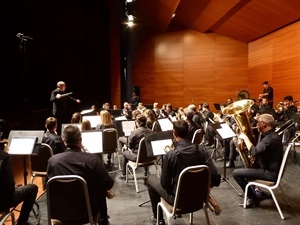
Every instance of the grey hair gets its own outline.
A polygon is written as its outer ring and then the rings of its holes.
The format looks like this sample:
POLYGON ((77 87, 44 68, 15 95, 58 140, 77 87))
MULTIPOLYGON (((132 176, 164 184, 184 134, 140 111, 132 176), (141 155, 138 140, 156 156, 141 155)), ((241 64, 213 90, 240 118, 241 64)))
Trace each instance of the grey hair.
POLYGON ((258 119, 261 119, 259 120, 264 122, 269 126, 273 127, 273 126, 275 122, 274 117, 270 114, 263 114, 259 115, 258 119))
POLYGON ((76 125, 68 125, 63 129, 62 136, 63 141, 65 142, 67 146, 77 145, 81 138, 81 132, 78 126, 76 125))

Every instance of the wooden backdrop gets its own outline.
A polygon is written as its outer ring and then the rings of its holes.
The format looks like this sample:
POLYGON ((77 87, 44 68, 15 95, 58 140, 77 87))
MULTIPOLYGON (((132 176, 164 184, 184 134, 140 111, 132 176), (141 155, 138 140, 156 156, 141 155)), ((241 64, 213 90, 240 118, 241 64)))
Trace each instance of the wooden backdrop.
POLYGON ((275 92, 275 106, 286 95, 293 95, 295 100, 300 100, 299 84, 300 80, 300 21, 274 33, 248 44, 212 33, 204 34, 191 30, 177 31, 166 33, 140 36, 133 50, 133 85, 140 87, 142 103, 151 104, 156 100, 160 105, 169 102, 176 107, 185 106, 191 103, 207 102, 211 105, 215 103, 224 103, 228 97, 236 99, 236 93, 240 90, 248 90, 251 98, 257 98, 262 89, 262 82, 268 79, 275 92))

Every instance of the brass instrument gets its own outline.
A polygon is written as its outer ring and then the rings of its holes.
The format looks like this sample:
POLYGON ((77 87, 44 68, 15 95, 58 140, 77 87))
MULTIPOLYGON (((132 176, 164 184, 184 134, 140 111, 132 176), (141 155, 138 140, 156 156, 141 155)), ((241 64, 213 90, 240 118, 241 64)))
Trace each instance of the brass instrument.
MULTIPOLYGON (((246 134, 252 144, 256 145, 256 142, 254 134, 251 126, 250 123, 247 111, 254 103, 253 101, 248 99, 243 99, 245 100, 240 100, 233 103, 224 108, 223 113, 226 115, 233 115, 234 118, 239 128, 240 132, 246 134)), ((240 152, 239 153, 244 165, 247 168, 253 167, 255 160, 255 158, 251 155, 244 142, 245 141, 239 140, 239 148, 236 149, 240 152)))

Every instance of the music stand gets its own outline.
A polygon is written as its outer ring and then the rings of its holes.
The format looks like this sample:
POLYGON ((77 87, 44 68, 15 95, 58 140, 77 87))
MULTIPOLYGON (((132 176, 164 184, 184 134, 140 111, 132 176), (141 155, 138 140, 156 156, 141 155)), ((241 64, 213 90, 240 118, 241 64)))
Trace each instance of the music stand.
POLYGON ((170 120, 169 118, 162 118, 157 120, 160 126, 162 131, 168 131, 173 130, 173 124, 170 120))
MULTIPOLYGON (((162 165, 163 155, 165 155, 166 154, 165 149, 166 146, 171 146, 173 143, 173 132, 171 131, 163 131, 165 132, 147 133, 144 135, 145 139, 145 143, 148 157, 157 156, 161 158, 161 167, 162 165)), ((149 202, 150 202, 150 199, 139 204, 140 207, 149 202)))
POLYGON ((26 165, 27 165, 26 161, 26 157, 29 155, 33 154, 34 149, 36 145, 38 138, 35 136, 13 136, 10 141, 10 145, 9 148, 8 153, 12 155, 22 155, 23 157, 23 164, 24 170, 23 174, 24 178, 24 185, 27 185, 27 176, 28 174, 26 165))
POLYGON ((88 153, 102 153, 103 151, 103 134, 102 130, 90 130, 88 131, 82 131, 82 145, 84 146, 84 150, 87 150, 88 153))
MULTIPOLYGON (((215 124, 212 124, 213 129, 219 134, 222 140, 230 139, 231 138, 236 136, 236 135, 232 129, 231 129, 227 123, 220 123, 216 122, 215 124)), ((226 182, 237 192, 239 196, 243 196, 242 195, 234 186, 229 180, 230 179, 226 177, 226 161, 224 157, 223 172, 223 178, 221 178, 221 181, 225 181, 226 182)), ((224 153, 226 156, 226 152, 224 153)), ((226 147, 225 150, 226 151, 226 147)))

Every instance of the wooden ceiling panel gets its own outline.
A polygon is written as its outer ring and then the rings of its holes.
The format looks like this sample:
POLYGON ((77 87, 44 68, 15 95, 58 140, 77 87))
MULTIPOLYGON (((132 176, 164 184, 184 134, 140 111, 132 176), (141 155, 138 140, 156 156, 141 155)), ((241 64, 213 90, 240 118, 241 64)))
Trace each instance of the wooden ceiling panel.
POLYGON ((135 0, 134 2, 137 22, 145 25, 157 31, 162 32, 185 29, 192 29, 200 33, 212 32, 248 43, 288 25, 297 21, 300 19, 300 0, 135 0), (173 18, 171 17, 176 12, 176 16, 173 18))

